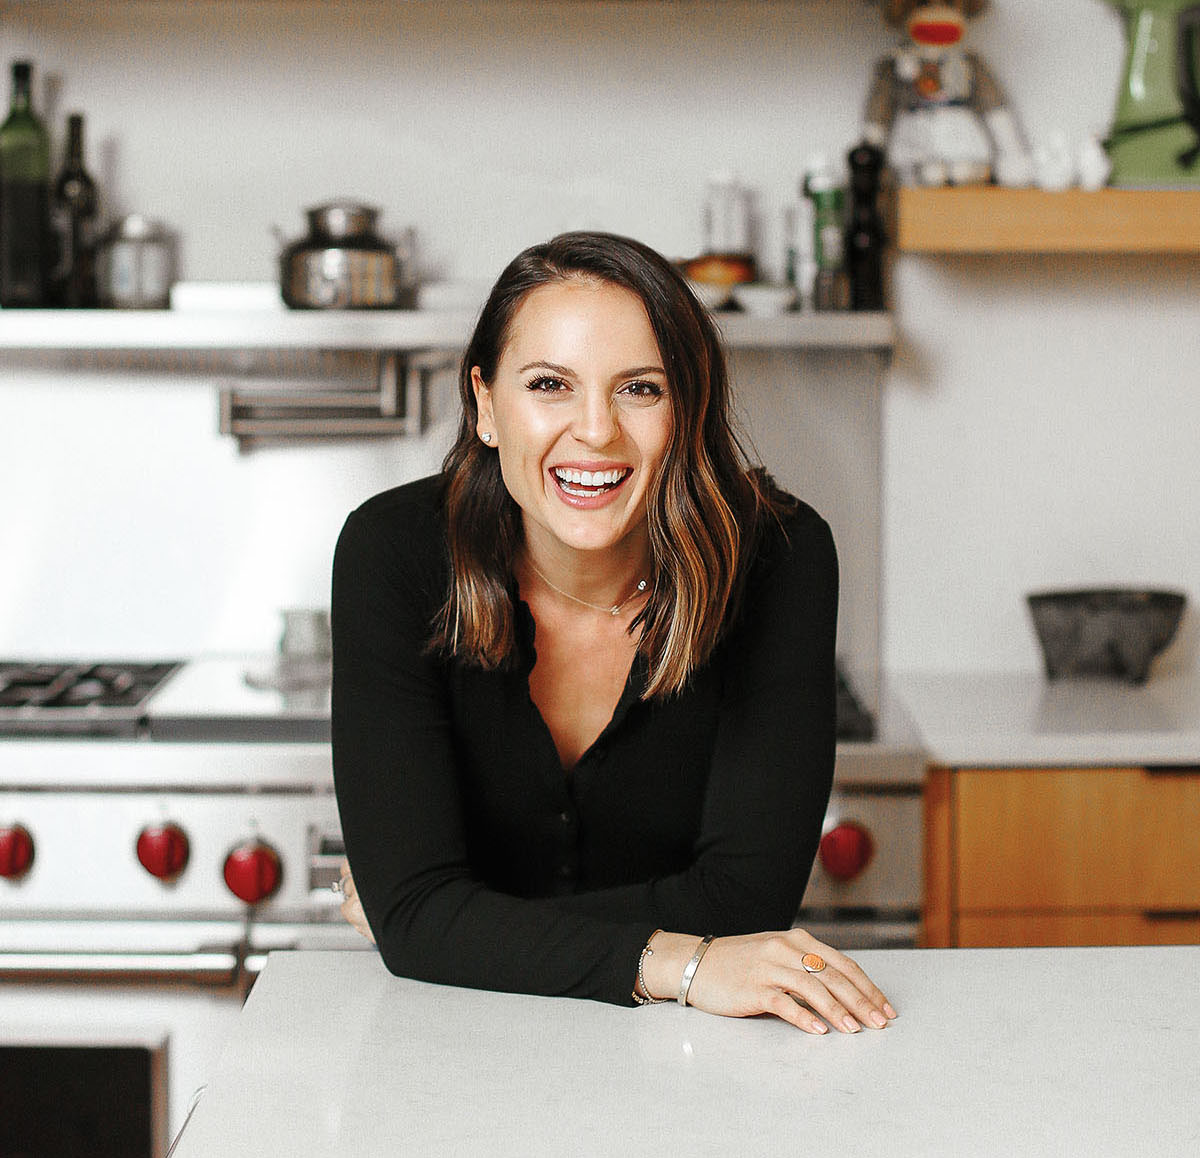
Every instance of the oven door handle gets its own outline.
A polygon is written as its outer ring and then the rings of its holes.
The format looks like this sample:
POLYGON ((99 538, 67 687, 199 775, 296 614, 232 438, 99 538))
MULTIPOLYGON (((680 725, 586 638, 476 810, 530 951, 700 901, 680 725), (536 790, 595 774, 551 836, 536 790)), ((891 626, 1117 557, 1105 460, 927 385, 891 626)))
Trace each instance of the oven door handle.
POLYGON ((240 956, 234 949, 224 950, 202 950, 190 953, 66 952, 38 951, 0 952, 0 981, 41 980, 104 980, 119 981, 188 982, 200 985, 230 985, 236 981, 241 967, 240 956))

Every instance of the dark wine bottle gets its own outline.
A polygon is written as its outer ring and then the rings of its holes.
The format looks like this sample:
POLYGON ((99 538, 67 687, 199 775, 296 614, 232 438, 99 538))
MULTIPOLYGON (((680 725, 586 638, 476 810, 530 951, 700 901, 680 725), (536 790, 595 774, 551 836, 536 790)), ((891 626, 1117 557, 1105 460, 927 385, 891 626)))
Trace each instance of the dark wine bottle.
POLYGON ((75 308, 93 307, 97 304, 94 225, 98 208, 97 188, 84 163, 84 118, 79 113, 68 116, 68 141, 65 161, 56 179, 53 191, 53 213, 58 242, 59 261, 53 280, 55 303, 61 306, 75 308))
POLYGON ((33 111, 31 98, 32 64, 27 61, 15 61, 12 66, 12 95, 9 115, 0 128, 0 307, 36 307, 50 304, 50 279, 54 250, 53 235, 50 222, 50 153, 48 132, 33 111))

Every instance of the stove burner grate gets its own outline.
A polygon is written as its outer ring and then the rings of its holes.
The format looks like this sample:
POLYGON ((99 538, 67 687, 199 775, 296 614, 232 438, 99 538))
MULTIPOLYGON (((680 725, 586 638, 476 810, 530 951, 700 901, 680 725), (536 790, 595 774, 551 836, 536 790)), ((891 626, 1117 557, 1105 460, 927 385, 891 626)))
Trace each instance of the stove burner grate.
POLYGON ((46 661, 0 661, 0 734, 134 734, 142 706, 159 686, 182 665, 178 662, 109 661, 98 663, 77 663, 46 661))

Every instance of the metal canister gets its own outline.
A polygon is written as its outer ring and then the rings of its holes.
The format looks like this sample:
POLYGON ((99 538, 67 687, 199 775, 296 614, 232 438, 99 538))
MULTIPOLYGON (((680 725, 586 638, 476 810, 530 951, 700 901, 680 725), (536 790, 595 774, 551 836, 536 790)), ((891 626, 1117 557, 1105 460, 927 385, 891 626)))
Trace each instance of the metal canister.
POLYGON ((97 283, 100 305, 112 308, 152 309, 168 308, 176 271, 176 245, 174 235, 159 221, 137 214, 120 219, 101 239, 97 249, 97 283))

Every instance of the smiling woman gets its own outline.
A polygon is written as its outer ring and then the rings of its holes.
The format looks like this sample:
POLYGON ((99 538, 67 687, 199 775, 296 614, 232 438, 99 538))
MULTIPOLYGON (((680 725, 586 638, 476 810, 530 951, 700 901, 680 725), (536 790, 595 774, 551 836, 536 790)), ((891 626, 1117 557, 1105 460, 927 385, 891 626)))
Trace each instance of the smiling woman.
POLYGON ((771 1012, 810 1032, 886 1025, 895 1010, 852 960, 791 925, 812 863, 833 772, 837 563, 829 528, 816 512, 749 467, 730 423, 726 368, 713 323, 668 261, 631 239, 593 233, 564 235, 517 256, 494 286, 462 363, 460 432, 439 476, 376 495, 348 518, 334 559, 334 772, 349 863, 344 913, 377 943, 392 972, 444 983, 635 1004, 670 999, 730 1016, 771 1012))

